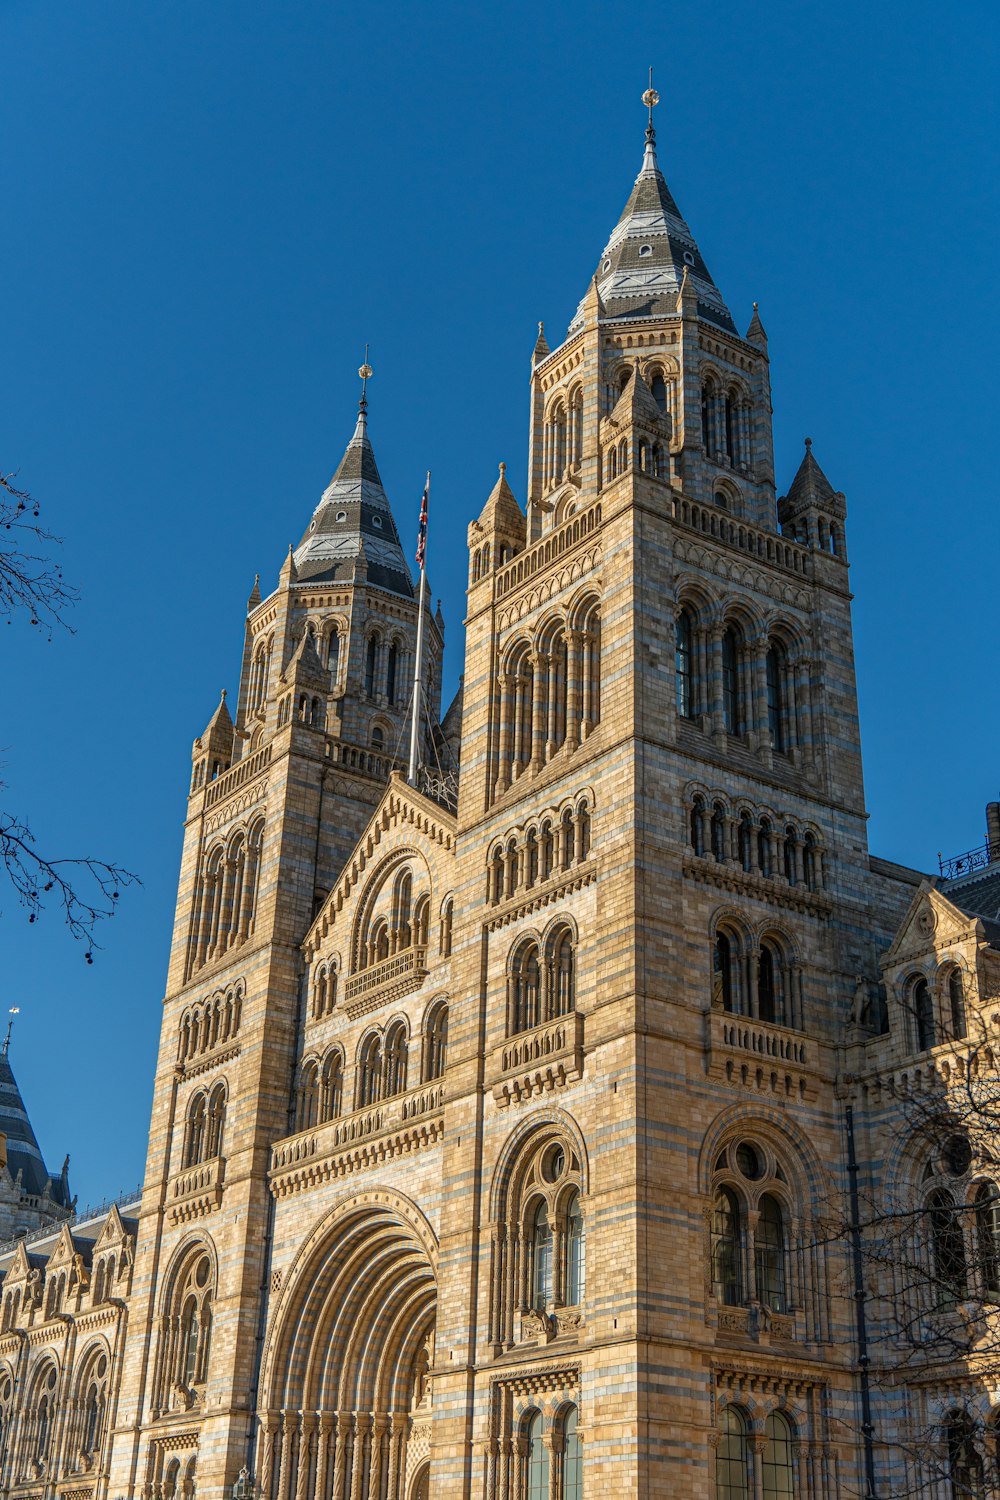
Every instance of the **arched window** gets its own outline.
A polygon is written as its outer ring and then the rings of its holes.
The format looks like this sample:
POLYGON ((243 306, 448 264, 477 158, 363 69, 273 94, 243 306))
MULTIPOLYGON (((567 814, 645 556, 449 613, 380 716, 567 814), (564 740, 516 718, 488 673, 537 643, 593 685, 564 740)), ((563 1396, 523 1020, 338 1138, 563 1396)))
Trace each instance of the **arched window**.
POLYGON ((744 1299, 741 1263, 742 1235, 740 1205, 735 1193, 729 1187, 721 1187, 716 1193, 713 1206, 711 1236, 712 1270, 713 1292, 718 1302, 732 1306, 742 1305, 744 1299))
POLYGON ((735 737, 744 735, 746 729, 741 678, 742 639, 735 626, 729 626, 722 636, 723 705, 725 729, 727 733, 735 737))
POLYGON ((985 1481, 983 1463, 975 1445, 973 1424, 966 1413, 956 1413, 949 1419, 946 1429, 946 1440, 951 1494, 954 1500, 983 1500, 985 1493, 985 1481))
POLYGON ((531 1306, 542 1311, 552 1302, 552 1233, 546 1200, 541 1198, 534 1209, 531 1222, 531 1306))
POLYGON ((979 1263, 980 1282, 984 1294, 992 1301, 1000 1300, 1000 1191, 994 1183, 981 1184, 977 1191, 975 1201, 976 1238, 979 1263))
POLYGON ((675 627, 675 678, 677 711, 684 718, 691 719, 694 715, 693 672, 693 644, 694 634, 691 613, 684 608, 677 617, 675 627))
POLYGON ((186 1145, 184 1155, 184 1166, 189 1167, 199 1164, 205 1157, 205 1151, 207 1131, 207 1101, 204 1093, 198 1093, 189 1104, 186 1135, 186 1145))
POLYGON ((578 1428, 578 1413, 575 1405, 569 1407, 562 1421, 563 1450, 562 1469, 562 1492, 558 1500, 583 1500, 582 1454, 578 1428))
POLYGON ((704 849, 705 801, 699 794, 693 800, 690 818, 690 827, 689 834, 691 847, 697 856, 703 856, 704 849))
POLYGON ((911 989, 911 1002, 915 1021, 917 1045, 917 1050, 922 1052, 935 1046, 935 1028, 933 1003, 927 980, 919 976, 914 982, 911 989))
POLYGON ((440 936, 439 946, 440 954, 443 958, 451 957, 452 945, 454 902, 450 896, 444 902, 441 911, 440 936))
POLYGON ((400 1020, 392 1025, 386 1035, 385 1046, 385 1087, 384 1096, 389 1098, 405 1091, 407 1079, 407 1036, 404 1022, 400 1020))
POLYGON ((754 1233, 755 1269, 757 1299, 777 1313, 784 1313, 786 1308, 784 1226, 781 1206, 776 1198, 765 1194, 760 1200, 758 1221, 754 1233))
POLYGON ((397 878, 394 894, 393 911, 393 929, 396 949, 400 950, 410 947, 412 940, 411 918, 412 904, 412 873, 405 869, 397 878))
POLYGON ((378 1102, 381 1096, 382 1066, 381 1038, 376 1034, 372 1034, 364 1042, 358 1059, 357 1078, 357 1108, 364 1108, 372 1106, 378 1102))
POLYGON ((585 1269, 585 1231, 579 1191, 574 1188, 567 1202, 565 1210, 566 1226, 565 1283, 564 1300, 568 1306, 577 1306, 583 1302, 585 1269))
POLYGON ((735 956, 733 939, 724 931, 718 931, 713 948, 713 971, 712 1006, 731 1013, 738 1009, 737 1000, 737 987, 735 983, 735 956))
POLYGON ((541 826, 540 842, 541 879, 548 879, 552 874, 554 858, 554 838, 551 823, 546 819, 541 826))
POLYGON ((740 815, 738 830, 738 848, 740 864, 744 871, 749 873, 752 869, 753 861, 753 832, 750 814, 745 811, 740 815))
POLYGON ((551 976, 553 992, 550 998, 549 1011, 551 1017, 559 1017, 567 1014, 575 1008, 575 983, 573 937, 569 929, 564 928, 559 931, 552 945, 551 976))
POLYGON ((713 450, 713 440, 711 416, 714 397, 714 389, 708 382, 702 386, 701 412, 702 422, 702 437, 706 454, 711 455, 713 450))
POLYGON ((378 636, 371 636, 368 641, 366 650, 364 683, 365 687, 365 694, 368 699, 374 698, 376 689, 377 664, 379 645, 378 636))
POLYGON ((341 644, 341 638, 338 630, 335 626, 329 634, 327 644, 327 666, 335 684, 337 680, 339 671, 341 644))
POLYGON ((586 802, 582 802, 578 805, 577 816, 579 859, 586 859, 589 854, 591 845, 591 816, 586 802))
POLYGON ((748 1500, 752 1493, 752 1485, 747 1420, 739 1408, 727 1405, 722 1418, 722 1430, 716 1453, 716 1500, 748 1500))
POLYGON ((758 962, 758 1011, 760 1019, 768 1023, 785 1025, 784 980, 782 957, 772 944, 765 942, 761 944, 758 962))
POLYGON ((795 1494, 793 1459, 792 1449, 793 1435, 790 1422, 783 1413, 775 1411, 768 1416, 765 1425, 765 1442, 761 1464, 763 1500, 787 1500, 795 1494))
POLYGON ((397 675, 399 656, 399 647, 394 641, 388 652, 386 675, 386 694, 388 703, 393 706, 396 701, 397 675))
POLYGON ((504 897, 504 857, 502 847, 498 845, 494 848, 490 861, 489 884, 492 904, 498 904, 504 897))
POLYGON ((780 644, 772 643, 766 654, 765 665, 768 724, 771 747, 776 751, 783 752, 787 749, 786 719, 786 660, 784 651, 780 644))
POLYGON ((219 1082, 213 1090, 208 1103, 206 1154, 209 1159, 221 1156, 222 1152, 226 1110, 226 1087, 224 1082, 219 1082))
POLYGON ((525 1500, 549 1500, 549 1474, 550 1460, 549 1449, 542 1440, 543 1420, 541 1412, 536 1409, 531 1414, 525 1426, 526 1454, 526 1481, 525 1500))
POLYGON ((772 831, 770 821, 765 818, 760 821, 758 832, 758 866, 762 875, 769 878, 772 873, 772 831))
POLYGON ((961 971, 954 967, 950 972, 948 978, 948 991, 951 1026, 951 1034, 953 1039, 962 1039, 966 1037, 967 1029, 963 981, 961 971))
POLYGON ((424 893, 417 901, 414 907, 413 914, 411 941, 413 945, 426 948, 428 943, 429 929, 430 899, 428 895, 424 893))
POLYGON ((716 802, 713 807, 710 823, 710 830, 711 848, 713 856, 718 863, 726 862, 726 820, 725 809, 721 803, 716 802))
POLYGON ((806 831, 803 842, 803 872, 806 885, 809 890, 813 891, 819 888, 819 860, 815 837, 811 831, 806 831))
POLYGON ((950 1194, 942 1189, 937 1189, 928 1197, 927 1210, 931 1241, 932 1267, 938 1301, 942 1303, 954 1301, 966 1295, 967 1283, 965 1248, 959 1212, 950 1194))
POLYGON ((384 729, 381 726, 377 725, 372 728, 370 738, 371 748, 375 750, 383 750, 385 743, 384 729))
POLYGON ((297 1130, 311 1129, 317 1124, 319 1103, 319 1083, 318 1066, 315 1060, 310 1059, 303 1063, 299 1090, 297 1130))
POLYGON ((513 1034, 525 1031, 538 1025, 540 1021, 540 968, 538 950, 534 943, 528 942, 520 947, 514 957, 511 968, 511 1027, 513 1034))
POLYGON ((662 373, 658 370, 653 373, 650 389, 653 397, 661 413, 665 413, 667 409, 667 386, 662 373))
POLYGON ((179 1385, 188 1389, 205 1383, 210 1351, 214 1281, 211 1260, 206 1252, 197 1250, 186 1258, 173 1284, 163 1336, 167 1339, 161 1369, 158 1402, 161 1408, 165 1406, 172 1386, 179 1385))
POLYGON ((35 1447, 35 1456, 40 1461, 44 1461, 48 1454, 51 1420, 51 1412, 50 1395, 46 1392, 39 1400, 36 1420, 37 1424, 37 1431, 35 1447))
POLYGON ((441 1001, 433 1010, 428 1021, 425 1040, 425 1083, 442 1078, 445 1072, 448 1029, 448 1005, 441 1001))
POLYGON ((339 1117, 342 1109, 343 1091, 343 1058, 339 1049, 335 1049, 325 1060, 323 1069, 321 1103, 320 1110, 321 1118, 324 1122, 339 1117))

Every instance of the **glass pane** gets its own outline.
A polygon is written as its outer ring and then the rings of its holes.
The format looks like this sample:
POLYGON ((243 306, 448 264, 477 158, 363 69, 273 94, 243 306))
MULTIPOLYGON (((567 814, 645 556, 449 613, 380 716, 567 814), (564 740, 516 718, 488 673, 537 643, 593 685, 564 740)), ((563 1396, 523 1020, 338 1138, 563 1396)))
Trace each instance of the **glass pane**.
POLYGON ((791 1431, 787 1419, 780 1413, 772 1413, 767 1420, 765 1428, 766 1444, 762 1461, 763 1494, 766 1500, 783 1500, 794 1495, 793 1469, 791 1445, 791 1431))
POLYGON ((549 1500, 549 1449, 542 1443, 542 1413, 536 1412, 532 1417, 528 1427, 527 1490, 527 1500, 549 1500))
POLYGON ((582 1500, 583 1494, 582 1454, 578 1430, 578 1420, 576 1408, 572 1407, 566 1417, 564 1423, 563 1495, 560 1500, 582 1500))
POLYGON ((578 1306, 583 1298, 584 1276, 584 1227, 580 1204, 579 1193, 574 1193, 567 1210, 567 1247, 566 1302, 569 1306, 578 1306))
POLYGON ((716 1453, 716 1500, 748 1500, 752 1492, 749 1465, 750 1456, 745 1421, 740 1412, 732 1408, 727 1408, 723 1420, 723 1431, 716 1453))

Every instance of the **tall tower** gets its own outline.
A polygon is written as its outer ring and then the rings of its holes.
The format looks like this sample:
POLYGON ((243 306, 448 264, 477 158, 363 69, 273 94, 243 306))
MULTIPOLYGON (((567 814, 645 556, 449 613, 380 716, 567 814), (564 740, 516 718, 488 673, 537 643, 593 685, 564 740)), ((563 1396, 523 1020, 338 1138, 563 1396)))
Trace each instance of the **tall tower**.
MULTIPOLYGON (((456 1204, 444 1265, 464 1264, 476 1248, 479 1277, 471 1303, 491 1311, 460 1355, 480 1370, 474 1433, 484 1444, 484 1493, 515 1496, 525 1443, 527 1329, 538 1332, 531 1375, 542 1425, 567 1400, 580 1405, 587 1476, 605 1475, 617 1495, 713 1494, 720 1412, 760 1414, 758 1465, 770 1412, 806 1443, 822 1444, 830 1402, 851 1402, 849 1336, 825 1294, 833 1267, 808 1228, 837 1189, 841 1146, 835 1048, 859 973, 870 973, 899 899, 873 880, 867 850, 843 505, 809 449, 779 509, 774 478, 768 344, 756 306, 742 337, 658 165, 651 107, 640 171, 565 338, 552 349, 541 329, 532 355, 529 483, 523 512, 502 475, 471 535, 459 830, 462 879, 455 948, 473 958, 461 992, 480 1000, 454 1035, 484 1034, 484 1096, 446 1136, 445 1201, 456 1204), (547 1157, 529 1143, 549 1130, 587 1196, 587 1274, 599 1278, 584 1314, 552 1303, 534 1326, 526 1315, 533 1275, 528 1200, 496 1183, 545 1182, 547 1157), (456 1196, 473 1167, 465 1149, 478 1113, 484 1185, 478 1230, 456 1196), (562 1012, 562 931, 574 941, 574 1024, 562 1012)), ((460 1343, 459 1324, 444 1309, 468 1304, 442 1290, 438 1345, 460 1343)), ((553 1195, 555 1282, 563 1244, 553 1195)))
MULTIPOLYGON (((197 1472, 198 1491, 221 1495, 247 1458, 267 1286, 270 1201, 266 1179, 271 1143, 290 1132, 292 1079, 302 1012, 302 939, 404 754, 418 612, 413 585, 367 431, 367 401, 364 387, 354 434, 298 545, 290 548, 273 591, 263 598, 256 581, 247 606, 243 656, 235 719, 225 695, 195 748, 156 1079, 122 1403, 117 1410, 111 1493, 168 1493, 197 1472)), ((425 679, 432 722, 438 720, 443 640, 439 618, 425 621, 425 679)))

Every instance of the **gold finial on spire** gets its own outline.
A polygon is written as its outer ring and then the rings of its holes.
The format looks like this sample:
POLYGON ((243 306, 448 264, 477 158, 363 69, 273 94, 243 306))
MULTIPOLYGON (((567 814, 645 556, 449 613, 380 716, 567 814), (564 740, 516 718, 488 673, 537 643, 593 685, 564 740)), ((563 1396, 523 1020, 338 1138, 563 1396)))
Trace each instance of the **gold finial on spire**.
POLYGON ((648 122, 645 135, 647 143, 651 145, 655 144, 655 130, 653 124, 653 109, 660 101, 660 96, 653 86, 652 77, 653 70, 651 65, 649 71, 649 86, 642 96, 642 102, 648 107, 648 122))
POLYGON ((358 368, 358 375, 362 382, 362 392, 359 404, 359 411, 366 412, 367 408, 367 402, 366 393, 367 381, 372 377, 373 373, 372 369, 368 361, 369 346, 366 342, 365 357, 363 364, 358 368))

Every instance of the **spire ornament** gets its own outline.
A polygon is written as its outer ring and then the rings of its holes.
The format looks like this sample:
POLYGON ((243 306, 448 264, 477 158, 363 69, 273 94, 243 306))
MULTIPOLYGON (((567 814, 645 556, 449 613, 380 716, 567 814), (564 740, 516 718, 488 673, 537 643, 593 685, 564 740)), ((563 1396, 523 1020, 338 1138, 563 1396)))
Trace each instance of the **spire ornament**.
POLYGON ((368 361, 369 346, 366 342, 365 356, 364 361, 358 370, 358 375, 362 382, 362 391, 359 403, 359 412, 363 414, 367 412, 367 401, 366 390, 368 380, 372 377, 373 371, 368 361))
POLYGON ((20 1007, 16 1006, 9 1007, 9 1014, 11 1018, 8 1022, 6 1034, 2 1048, 2 1052, 5 1057, 8 1053, 14 1017, 19 1014, 20 1007))
POLYGON ((642 102, 648 107, 648 121, 645 134, 646 143, 650 146, 655 146, 655 129, 653 123, 653 109, 660 101, 660 96, 653 86, 652 75, 653 71, 650 65, 649 72, 649 86, 642 96, 642 102))

